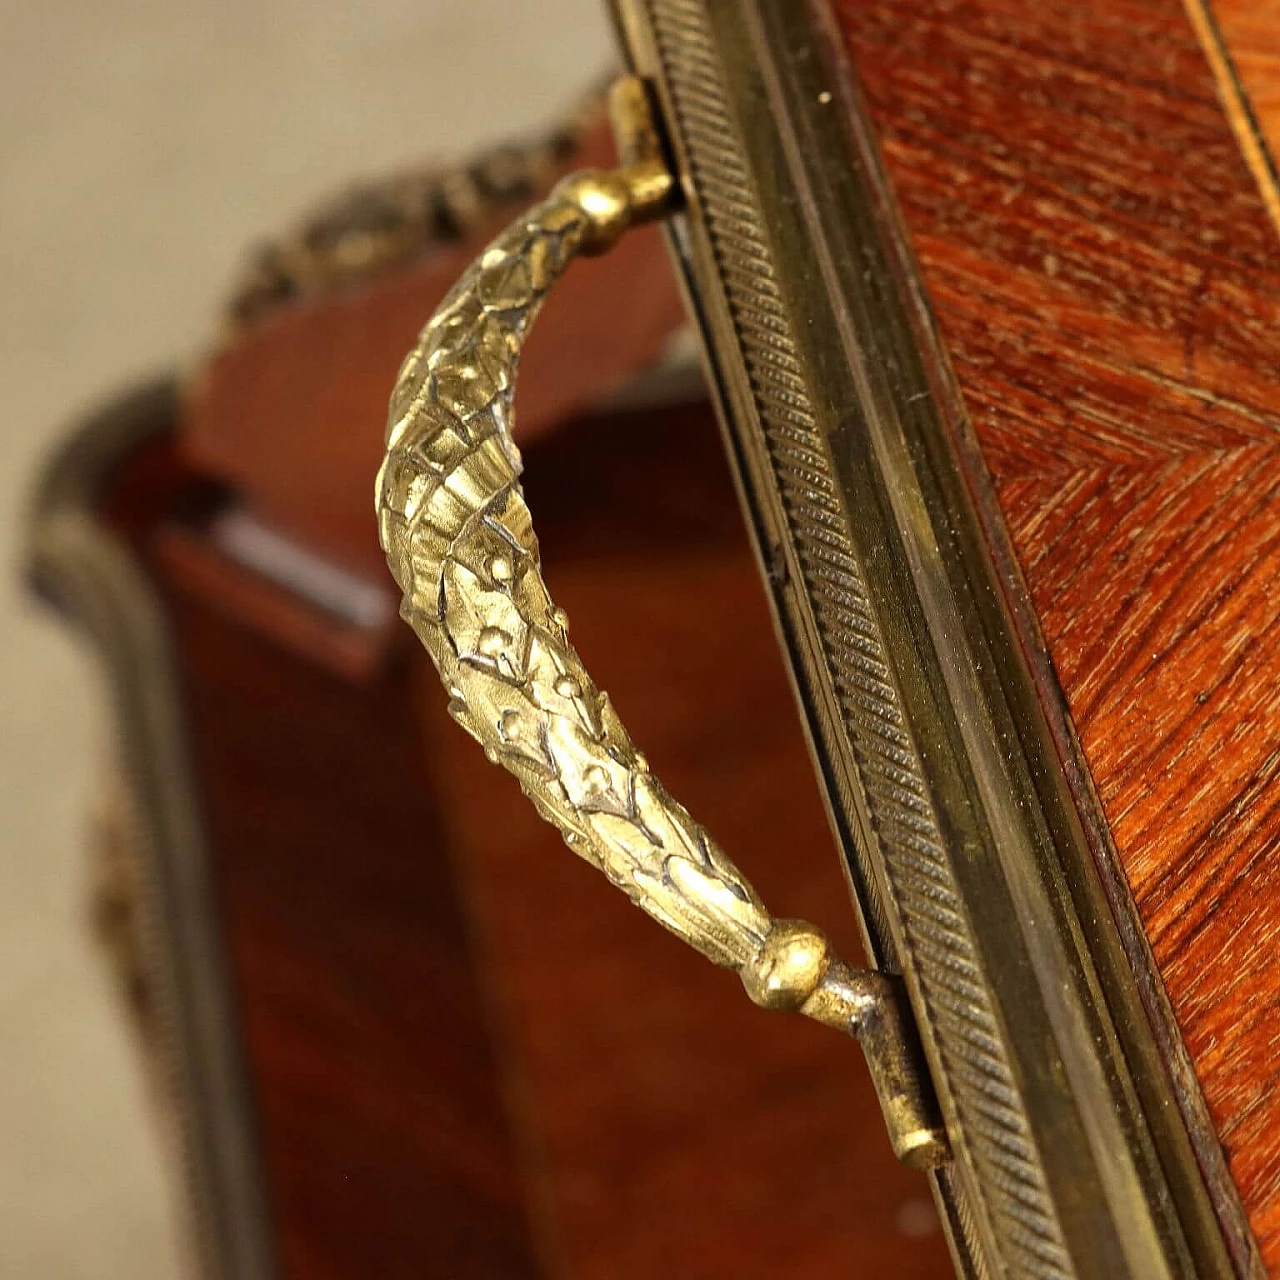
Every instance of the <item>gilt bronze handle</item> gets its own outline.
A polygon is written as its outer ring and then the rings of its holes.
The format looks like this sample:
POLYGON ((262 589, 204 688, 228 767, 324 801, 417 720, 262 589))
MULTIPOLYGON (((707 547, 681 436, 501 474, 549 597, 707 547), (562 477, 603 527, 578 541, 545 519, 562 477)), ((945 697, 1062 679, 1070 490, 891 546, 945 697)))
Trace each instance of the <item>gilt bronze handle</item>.
POLYGON ((447 690, 453 717, 481 743, 488 758, 513 772, 541 815, 559 828, 570 848, 598 868, 637 905, 717 964, 736 970, 752 1000, 765 1007, 792 1009, 861 1038, 898 1156, 916 1167, 933 1167, 945 1157, 946 1143, 899 981, 884 974, 850 966, 833 955, 824 934, 808 923, 773 919, 755 891, 704 830, 658 781, 567 638, 568 618, 553 604, 541 575, 536 538, 519 482, 521 459, 512 435, 515 375, 523 343, 547 291, 576 255, 602 253, 632 225, 662 216, 676 205, 678 190, 653 131, 643 83, 627 76, 613 90, 613 108, 623 162, 618 169, 573 174, 496 239, 462 277, 424 329, 401 369, 391 399, 386 457, 379 473, 376 498, 380 537, 392 573, 404 594, 402 613, 432 656, 447 690))

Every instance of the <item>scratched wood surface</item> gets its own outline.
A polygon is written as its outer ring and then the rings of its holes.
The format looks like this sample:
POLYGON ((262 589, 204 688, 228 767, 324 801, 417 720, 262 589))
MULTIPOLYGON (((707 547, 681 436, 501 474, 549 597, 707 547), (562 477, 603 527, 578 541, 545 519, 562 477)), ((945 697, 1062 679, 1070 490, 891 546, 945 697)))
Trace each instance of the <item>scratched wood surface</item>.
POLYGON ((1280 245, 1233 135, 1193 27, 1178 0, 1082 0, 1064 7, 1013 0, 840 0, 837 17, 881 132, 891 176, 986 464, 1125 872, 1220 1138, 1268 1266, 1280 1270, 1280 586, 1280 245))

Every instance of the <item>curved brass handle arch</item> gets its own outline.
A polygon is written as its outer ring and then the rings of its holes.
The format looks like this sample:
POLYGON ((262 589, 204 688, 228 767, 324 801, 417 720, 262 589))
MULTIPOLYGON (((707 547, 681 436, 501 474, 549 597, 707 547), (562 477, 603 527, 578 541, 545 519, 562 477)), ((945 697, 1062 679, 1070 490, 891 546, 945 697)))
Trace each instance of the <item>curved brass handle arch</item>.
POLYGON ((376 494, 380 540, 404 599, 401 612, 430 652, 449 694, 452 716, 482 744, 489 759, 513 772, 543 818, 557 826, 572 849, 597 867, 637 905, 717 964, 737 970, 751 999, 766 1007, 792 1009, 862 1038, 896 1150, 907 1163, 930 1168, 944 1156, 945 1142, 898 986, 884 974, 853 968, 833 956, 823 933, 805 922, 774 920, 751 886, 705 831, 658 781, 567 638, 568 619, 551 601, 541 574, 537 544, 519 482, 521 459, 512 437, 514 379, 523 341, 549 288, 576 255, 603 252, 630 226, 668 211, 675 186, 646 124, 644 86, 627 77, 613 95, 622 147, 633 159, 616 171, 574 174, 488 246, 442 303, 400 369, 391 401, 387 445, 376 494))

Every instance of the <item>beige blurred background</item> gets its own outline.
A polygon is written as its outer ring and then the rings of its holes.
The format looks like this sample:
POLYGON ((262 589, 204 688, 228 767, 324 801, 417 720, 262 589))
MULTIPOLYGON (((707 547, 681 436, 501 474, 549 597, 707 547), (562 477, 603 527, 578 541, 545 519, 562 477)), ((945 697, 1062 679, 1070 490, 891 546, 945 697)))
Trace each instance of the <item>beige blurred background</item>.
POLYGON ((183 0, 44 0, 38 5, 5 5, 0 53, 0 486, 0 886, 0 1277, 60 1280, 175 1276, 181 1249, 164 1158, 133 1046, 86 922, 86 829, 95 773, 111 735, 89 653, 26 598, 15 573, 25 504, 40 459, 76 413, 142 374, 194 360, 209 340, 221 298, 246 247, 346 180, 527 130, 555 118, 612 60, 603 0, 225 0, 215 5, 183 0))

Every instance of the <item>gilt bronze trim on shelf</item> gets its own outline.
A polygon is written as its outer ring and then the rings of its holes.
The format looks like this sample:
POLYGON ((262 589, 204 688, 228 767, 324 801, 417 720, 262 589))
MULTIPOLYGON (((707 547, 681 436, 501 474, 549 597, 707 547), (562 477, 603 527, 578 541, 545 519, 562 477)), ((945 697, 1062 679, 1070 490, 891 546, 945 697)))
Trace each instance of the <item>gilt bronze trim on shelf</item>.
POLYGON ((907 984, 956 1160, 931 1176, 960 1265, 971 1273, 1046 1276, 1190 1276, 1252 1271, 1250 1236, 1202 1109, 1175 1084, 1132 969, 1134 921, 1108 899, 1008 607, 1019 586, 997 571, 959 459, 966 422, 881 169, 873 132, 845 67, 833 65, 818 6, 772 0, 617 0, 619 27, 634 70, 654 82, 685 203, 669 235, 699 326, 733 461, 873 957, 907 984))
POLYGON ((200 1276, 212 1280, 267 1280, 277 1272, 234 1003, 207 856, 205 830, 182 712, 177 666, 164 609, 135 553, 98 510, 103 493, 138 454, 175 429, 180 399, 176 383, 163 379, 117 398, 81 423, 46 468, 35 496, 25 552, 25 570, 35 590, 65 615, 98 649, 111 697, 116 739, 130 810, 131 855, 137 859, 143 957, 155 1018, 153 1051, 171 1110, 182 1176, 182 1211, 190 1230, 190 1247, 200 1276))

